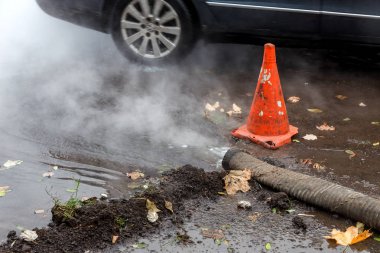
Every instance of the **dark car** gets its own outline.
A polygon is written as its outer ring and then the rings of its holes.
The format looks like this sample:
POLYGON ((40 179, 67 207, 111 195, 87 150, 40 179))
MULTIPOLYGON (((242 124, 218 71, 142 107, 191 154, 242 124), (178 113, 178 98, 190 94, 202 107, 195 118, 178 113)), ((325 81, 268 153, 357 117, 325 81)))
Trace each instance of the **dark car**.
POLYGON ((306 42, 310 44, 337 43, 380 46, 380 0, 244 0, 36 0, 41 8, 50 15, 80 25, 110 34, 120 51, 130 59, 146 63, 153 62, 165 62, 183 57, 189 52, 200 35, 218 39, 250 38, 254 41, 279 41, 306 42))

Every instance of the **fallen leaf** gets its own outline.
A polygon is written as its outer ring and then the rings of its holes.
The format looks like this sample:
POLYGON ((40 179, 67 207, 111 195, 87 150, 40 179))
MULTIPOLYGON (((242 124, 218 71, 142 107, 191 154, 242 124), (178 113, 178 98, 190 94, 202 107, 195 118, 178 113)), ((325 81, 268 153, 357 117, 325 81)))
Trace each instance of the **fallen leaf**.
POLYGON ((366 107, 367 105, 362 102, 358 104, 360 105, 358 106, 362 107, 366 107))
POLYGON ((239 201, 237 205, 238 207, 244 209, 248 209, 252 208, 252 206, 250 202, 248 201, 239 201))
POLYGON ((35 210, 34 213, 35 214, 43 214, 45 211, 42 209, 37 209, 39 210, 35 210))
POLYGON ((160 210, 156 207, 155 203, 147 199, 146 202, 146 207, 148 211, 147 218, 149 221, 153 223, 157 221, 159 217, 158 216, 158 212, 160 212, 160 210))
POLYGON ((336 95, 335 97, 340 100, 344 100, 348 98, 347 96, 341 95, 336 95))
POLYGON ((22 239, 26 241, 31 242, 37 239, 38 237, 37 233, 35 231, 29 230, 24 230, 20 235, 19 237, 22 239))
POLYGON ((352 119, 348 118, 344 118, 343 121, 350 121, 352 119))
POLYGON ((299 143, 301 142, 297 139, 293 139, 292 141, 298 143, 299 143))
POLYGON ((134 244, 131 246, 136 249, 142 249, 146 247, 148 247, 146 246, 148 245, 143 242, 139 243, 141 242, 134 244))
POLYGON ((18 165, 24 162, 20 160, 13 160, 15 161, 9 160, 7 161, 3 164, 3 166, 4 168, 9 169, 18 165))
POLYGON ((296 211, 295 209, 290 209, 286 210, 286 212, 290 214, 296 211))
POLYGON ((216 110, 218 108, 219 108, 220 105, 219 102, 215 102, 214 105, 212 105, 208 103, 206 104, 205 109, 210 112, 212 112, 216 110))
POLYGON ((334 126, 330 126, 326 124, 328 123, 323 123, 322 125, 318 126, 316 126, 317 129, 323 131, 334 131, 335 129, 335 127, 334 126))
POLYGON ((222 108, 221 107, 220 112, 224 113, 226 111, 222 108))
POLYGON ((50 178, 55 174, 52 172, 46 172, 42 174, 43 177, 47 177, 50 178))
POLYGON ((8 189, 11 187, 7 186, 4 186, 0 187, 0 197, 4 197, 7 193, 11 191, 11 190, 8 189))
POLYGON ((307 158, 305 159, 300 159, 300 162, 305 165, 312 165, 313 163, 312 159, 307 158))
POLYGON ((310 112, 315 113, 320 113, 324 112, 320 109, 316 108, 312 108, 310 109, 306 109, 310 112))
POLYGON ((174 213, 173 209, 173 205, 172 202, 166 201, 165 199, 165 208, 172 212, 173 213, 174 213))
POLYGON ((265 248, 267 251, 271 250, 271 244, 269 242, 265 244, 265 248))
POLYGON ((307 134, 301 138, 304 138, 302 139, 309 140, 317 140, 317 136, 313 134, 307 134))
POLYGON ((313 165, 313 169, 316 169, 318 171, 324 171, 325 170, 325 166, 324 166, 319 163, 314 163, 313 165))
POLYGON ((219 239, 220 240, 225 238, 225 236, 222 230, 220 229, 208 229, 206 228, 201 230, 202 234, 205 238, 210 238, 215 240, 219 239))
POLYGON ((356 224, 357 229, 358 227, 358 232, 359 234, 364 232, 364 227, 365 227, 364 223, 358 222, 356 224))
POLYGON ((112 237, 112 244, 115 244, 117 241, 119 237, 120 236, 114 235, 112 237))
POLYGON ((251 222, 256 222, 259 217, 260 219, 261 214, 258 212, 257 212, 253 213, 253 214, 248 216, 248 220, 253 221, 251 222))
POLYGON ((137 171, 133 171, 135 172, 127 173, 127 177, 131 178, 132 180, 136 180, 140 178, 144 178, 146 176, 142 173, 137 171))
POLYGON ((239 191, 246 192, 250 190, 250 187, 248 182, 251 178, 251 171, 247 169, 243 170, 231 170, 228 175, 224 176, 225 187, 224 187, 228 195, 234 195, 239 191))
POLYGON ((300 101, 300 97, 294 96, 292 96, 290 97, 286 100, 292 103, 298 103, 300 101))
POLYGON ((225 196, 227 194, 224 192, 218 192, 219 195, 225 196))
POLYGON ((372 125, 380 125, 380 122, 371 122, 372 125))
POLYGON ((380 142, 375 142, 377 143, 373 143, 373 146, 379 146, 380 144, 380 142))
POLYGON ((357 232, 360 230, 356 227, 354 226, 350 226, 345 232, 343 232, 339 230, 333 229, 330 236, 324 236, 324 238, 328 239, 335 240, 337 244, 344 246, 346 246, 354 244, 362 241, 366 239, 372 235, 373 234, 368 231, 370 230, 365 230, 365 231, 361 233, 357 232))
POLYGON ((56 171, 57 170, 60 168, 57 166, 53 166, 52 169, 56 171))
POLYGON ((300 213, 302 214, 297 214, 298 216, 307 217, 315 217, 315 215, 308 214, 304 214, 300 213))
POLYGON ((356 156, 356 152, 355 154, 352 150, 345 150, 345 154, 346 153, 350 155, 349 158, 350 159, 351 159, 356 156))
POLYGON ((228 111, 227 113, 230 117, 234 115, 238 115, 242 114, 242 112, 241 108, 234 103, 232 106, 232 110, 228 111))

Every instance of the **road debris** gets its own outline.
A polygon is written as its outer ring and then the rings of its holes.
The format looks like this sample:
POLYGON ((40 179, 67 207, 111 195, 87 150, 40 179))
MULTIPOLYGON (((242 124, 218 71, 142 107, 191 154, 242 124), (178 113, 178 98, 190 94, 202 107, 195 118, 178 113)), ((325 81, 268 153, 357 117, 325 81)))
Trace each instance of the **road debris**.
POLYGON ((251 178, 251 171, 247 169, 243 170, 233 170, 229 171, 229 174, 224 177, 225 189, 228 195, 235 195, 238 191, 247 192, 251 189, 248 182, 251 178))
POLYGON ((271 244, 269 242, 265 244, 265 248, 267 251, 271 250, 271 244))
POLYGON ((24 240, 28 242, 30 242, 35 241, 38 237, 37 233, 35 231, 29 230, 25 230, 23 231, 22 231, 19 237, 24 240))
POLYGON ((379 146, 380 144, 380 142, 376 142, 376 143, 371 144, 374 146, 379 146))
POLYGON ((380 122, 371 122, 372 125, 380 125, 380 122))
POLYGON ((43 214, 46 212, 42 209, 38 209, 34 211, 34 214, 43 214))
POLYGON ((358 106, 362 107, 366 107, 367 105, 362 102, 358 104, 360 105, 358 106))
POLYGON ((204 228, 206 229, 202 229, 201 232, 204 238, 210 238, 216 240, 220 240, 225 238, 225 236, 223 232, 223 230, 219 229, 212 229, 204 228))
POLYGON ((45 177, 50 178, 55 174, 52 172, 46 172, 42 174, 42 177, 45 177))
POLYGON ((1 186, 0 189, 0 197, 4 197, 7 193, 11 191, 9 188, 11 187, 8 186, 1 186))
POLYGON ((351 159, 356 156, 356 152, 355 154, 352 150, 345 150, 345 153, 349 154, 349 159, 351 159))
POLYGON ((165 208, 169 210, 170 211, 172 212, 170 213, 174 213, 173 209, 173 205, 172 202, 170 202, 166 200, 165 201, 165 208))
POLYGON ((343 121, 350 121, 351 119, 347 117, 348 118, 344 118, 343 121))
POLYGON ((115 235, 113 236, 112 237, 112 244, 115 244, 117 241, 119 237, 120 236, 115 235))
POLYGON ((237 205, 239 207, 237 208, 246 209, 251 209, 252 207, 251 203, 248 201, 239 201, 237 205))
POLYGON ((301 138, 304 138, 302 139, 309 140, 317 140, 318 139, 316 135, 312 134, 307 134, 301 138))
POLYGON ((308 158, 304 159, 300 159, 301 164, 306 165, 308 166, 313 164, 313 163, 312 159, 308 158))
POLYGON ((140 178, 144 178, 145 177, 144 173, 142 173, 138 171, 133 171, 135 172, 127 173, 127 177, 128 177, 133 180, 136 180, 140 178))
POLYGON ((24 162, 20 160, 7 160, 3 165, 2 167, 6 168, 4 169, 9 169, 21 164, 22 163, 24 162))
POLYGON ((370 230, 366 230, 361 233, 359 233, 359 228, 354 226, 350 226, 352 227, 347 228, 345 232, 335 229, 333 229, 330 236, 324 236, 325 239, 334 240, 335 240, 337 244, 344 246, 355 244, 364 240, 373 235, 368 231, 370 230))
POLYGON ((324 166, 319 163, 314 163, 313 165, 313 169, 316 169, 318 171, 324 171, 325 170, 325 166, 324 166))
POLYGON ((340 100, 344 100, 348 98, 347 96, 341 95, 336 95, 335 97, 340 100))
POLYGON ((306 109, 310 112, 315 113, 320 113, 324 112, 320 109, 316 108, 315 108, 306 109))
POLYGON ((156 222, 158 219, 159 217, 157 213, 161 211, 156 207, 155 203, 151 201, 148 199, 146 199, 146 207, 148 211, 147 217, 148 221, 150 221, 152 223, 156 222))
POLYGON ((227 114, 227 115, 231 117, 233 116, 242 114, 242 112, 241 108, 234 103, 232 106, 232 110, 228 111, 227 114))
POLYGON ((205 105, 205 110, 211 112, 213 112, 220 107, 220 103, 218 101, 216 102, 212 105, 208 103, 205 105))
POLYGON ((334 131, 335 129, 335 127, 333 126, 329 126, 326 122, 321 125, 319 126, 316 126, 317 129, 323 131, 334 131))
POLYGON ((146 243, 142 242, 139 242, 134 244, 131 246, 135 249, 143 249, 147 247, 148 245, 146 243))
POLYGON ((294 96, 292 96, 288 98, 287 101, 291 103, 298 103, 300 101, 300 97, 294 96))
POLYGON ((248 220, 253 221, 251 222, 255 222, 261 217, 261 213, 257 212, 254 212, 254 213, 248 216, 248 220))

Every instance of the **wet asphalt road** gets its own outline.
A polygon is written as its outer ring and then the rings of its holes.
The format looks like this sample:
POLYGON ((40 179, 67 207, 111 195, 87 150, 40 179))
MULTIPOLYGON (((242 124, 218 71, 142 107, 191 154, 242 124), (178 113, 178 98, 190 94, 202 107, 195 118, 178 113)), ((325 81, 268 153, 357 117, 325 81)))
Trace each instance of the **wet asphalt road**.
MULTIPOLYGON (((32 50, 22 50, 33 62, 15 55, 0 75, 1 139, 0 162, 8 160, 23 160, 22 164, 8 170, 0 170, 0 186, 8 185, 12 191, 0 199, 0 238, 5 239, 7 232, 19 226, 30 228, 47 225, 50 221, 51 195, 66 199, 71 196, 67 189, 73 188, 75 178, 81 178, 79 196, 99 196, 104 193, 116 198, 130 196, 134 191, 142 189, 142 185, 127 180, 126 173, 138 169, 153 177, 168 169, 189 163, 210 170, 221 170, 220 161, 228 147, 237 146, 248 150, 258 157, 271 157, 284 164, 287 168, 327 179, 379 198, 380 160, 380 125, 380 78, 379 55, 365 53, 299 49, 281 49, 277 50, 279 71, 285 97, 297 96, 302 99, 296 104, 286 103, 290 122, 299 128, 299 135, 295 137, 298 141, 275 151, 270 151, 243 141, 235 142, 229 135, 230 130, 242 124, 247 116, 262 60, 262 47, 247 45, 209 45, 201 43, 183 66, 164 68, 136 66, 123 59, 115 50, 108 36, 54 21, 35 10, 36 15, 41 15, 41 20, 53 35, 59 29, 69 40, 64 44, 62 38, 53 36, 33 42, 32 50), (231 118, 222 113, 206 118, 204 114, 204 104, 217 102, 227 110, 234 103, 240 106, 243 112, 241 116, 231 118), (315 128, 325 122, 337 129, 328 133, 315 128), (56 43, 57 48, 45 53, 44 43, 56 43), (302 139, 305 134, 315 134, 318 138, 315 142, 302 139), (316 114, 308 112, 307 108, 319 108, 324 112, 316 114), (42 174, 48 171, 54 171, 53 178, 43 178, 42 174), (311 165, 302 165, 300 159, 311 159, 311 165), (37 209, 45 209, 45 214, 37 215, 32 212, 37 209), (350 150, 356 154, 351 160, 346 150, 350 150), (319 169, 312 168, 316 162, 325 168, 319 169), (336 95, 348 96, 345 100, 336 99, 336 95)), ((311 229, 305 234, 296 234, 290 228, 290 220, 270 215, 270 211, 258 203, 255 211, 268 215, 262 222, 254 224, 247 222, 245 213, 237 212, 235 205, 239 198, 250 198, 255 203, 254 196, 239 195, 213 203, 205 203, 209 208, 200 207, 194 210, 193 217, 186 227, 194 241, 202 240, 199 226, 218 227, 228 224, 233 225, 227 237, 236 252, 264 252, 263 245, 270 241, 275 252, 342 252, 343 248, 331 246, 321 237, 335 227, 342 229, 350 225, 350 221, 298 204, 297 213, 313 213, 316 217, 308 219, 311 229), (283 219, 279 226, 275 219, 283 219)), ((211 239, 185 248, 172 243, 172 239, 164 239, 166 232, 145 240, 151 250, 174 252, 228 252, 228 246, 218 246, 211 239)), ((380 244, 371 239, 351 248, 353 252, 380 252, 380 244)), ((122 246, 110 251, 133 250, 122 246)))

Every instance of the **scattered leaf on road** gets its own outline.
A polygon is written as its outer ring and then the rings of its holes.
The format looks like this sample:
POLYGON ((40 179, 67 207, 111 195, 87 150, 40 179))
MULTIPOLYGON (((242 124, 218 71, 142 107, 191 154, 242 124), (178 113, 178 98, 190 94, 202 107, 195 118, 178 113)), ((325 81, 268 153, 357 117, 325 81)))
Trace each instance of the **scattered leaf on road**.
POLYGON ((172 202, 166 201, 165 199, 165 208, 172 212, 173 213, 174 213, 173 209, 173 205, 172 202))
POLYGON ((297 139, 293 139, 292 141, 298 143, 299 143, 301 142, 297 139))
POLYGON ((11 191, 11 190, 8 189, 11 187, 7 186, 4 186, 0 187, 0 197, 4 197, 7 193, 11 191))
POLYGON ((127 173, 127 177, 131 178, 132 180, 136 180, 140 178, 144 178, 145 175, 142 173, 137 171, 133 171, 135 172, 127 173))
POLYGON ((37 209, 39 210, 35 210, 34 213, 37 214, 42 214, 46 212, 42 209, 37 209))
POLYGON ((50 178, 55 174, 52 172, 46 172, 42 174, 43 177, 47 177, 50 178))
POLYGON ((335 97, 340 100, 344 100, 348 98, 347 96, 341 95, 336 95, 335 97))
POLYGON ((334 131, 335 129, 335 127, 334 126, 330 126, 326 123, 321 124, 323 125, 317 126, 316 127, 317 129, 323 131, 334 131))
POLYGON ((344 118, 343 121, 350 121, 352 119, 348 118, 344 118))
POLYGON ((302 139, 309 140, 317 140, 317 136, 313 134, 307 134, 301 138, 304 138, 302 139))
POLYGON ((298 103, 300 101, 300 97, 294 96, 292 96, 288 98, 287 101, 289 101, 291 103, 298 103))
POLYGON ((229 111, 228 110, 227 115, 231 116, 230 117, 234 115, 238 115, 242 114, 242 112, 241 108, 234 103, 232 106, 232 110, 229 111))
POLYGON ((313 165, 313 169, 316 169, 318 171, 324 171, 325 170, 325 166, 324 166, 319 163, 314 163, 313 165))
POLYGON ((149 221, 153 223, 157 221, 158 219, 158 212, 160 212, 160 210, 156 207, 155 203, 147 199, 146 202, 146 207, 148 211, 147 218, 149 221))
POLYGON ((310 112, 315 113, 320 113, 324 112, 320 109, 316 108, 315 108, 306 109, 310 112))
POLYGON ((271 250, 271 244, 269 242, 265 244, 265 248, 267 251, 271 250))
POLYGON ((202 234, 205 238, 210 238, 215 240, 219 239, 220 240, 225 238, 225 236, 223 232, 223 230, 219 229, 208 229, 206 228, 201 230, 202 234))
POLYGON ((366 107, 367 105, 362 102, 358 104, 360 105, 358 106, 362 107, 366 107))
POLYGON ((231 170, 228 175, 224 176, 225 188, 228 195, 234 195, 239 191, 246 192, 250 190, 250 187, 248 182, 251 178, 251 171, 247 169, 243 170, 231 170))
POLYGON ((350 155, 349 158, 350 159, 351 159, 356 156, 356 152, 355 154, 352 150, 345 150, 345 154, 346 153, 350 155))
POLYGON ((212 105, 208 103, 206 104, 205 109, 210 112, 212 112, 216 110, 216 109, 220 107, 220 106, 219 102, 216 102, 212 105))
POLYGON ((309 166, 307 165, 312 165, 313 163, 312 159, 308 158, 304 159, 300 159, 300 162, 303 164, 309 166))
POLYGON ((53 166, 52 169, 56 171, 57 170, 60 168, 57 166, 53 166))
POLYGON ((375 142, 377 143, 373 143, 373 146, 379 146, 380 144, 380 142, 375 142))
POLYGON ((380 125, 380 122, 371 122, 372 125, 380 125))
POLYGON ((20 160, 13 160, 15 161, 9 160, 7 161, 3 164, 3 166, 4 168, 9 169, 18 165, 24 162, 20 160))
POLYGON ((28 242, 31 242, 37 239, 38 237, 37 233, 35 231, 29 230, 26 230, 22 231, 22 232, 19 237, 24 240, 28 242))
POLYGON ((112 244, 115 244, 117 241, 119 237, 120 236, 114 235, 112 237, 112 244))
POLYGON ((365 230, 365 231, 361 233, 357 232, 360 230, 356 227, 354 226, 350 226, 345 232, 343 232, 339 230, 333 229, 330 236, 324 236, 324 238, 328 239, 335 240, 337 244, 344 246, 346 246, 354 244, 362 241, 366 239, 372 235, 373 234, 368 231, 370 230, 365 230))
POLYGON ((143 242, 139 243, 141 242, 137 243, 136 243, 132 245, 133 248, 138 249, 143 249, 147 247, 147 246, 148 245, 143 242))

